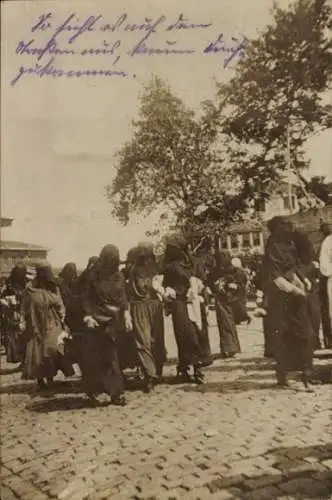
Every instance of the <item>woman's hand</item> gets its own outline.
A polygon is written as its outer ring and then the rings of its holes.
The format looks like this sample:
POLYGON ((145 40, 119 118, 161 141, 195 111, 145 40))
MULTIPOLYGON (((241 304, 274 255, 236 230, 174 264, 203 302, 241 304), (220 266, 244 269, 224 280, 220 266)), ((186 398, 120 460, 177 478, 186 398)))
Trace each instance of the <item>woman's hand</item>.
POLYGON ((305 278, 304 281, 305 286, 307 290, 308 291, 310 292, 312 288, 312 285, 309 279, 307 278, 305 278))
POLYGON ((229 283, 228 287, 233 290, 237 290, 238 289, 238 285, 235 283, 229 283))
POLYGON ((306 295, 306 294, 305 290, 302 289, 295 286, 294 287, 292 291, 292 293, 293 295, 305 297, 306 295))
POLYGON ((129 311, 127 309, 124 313, 125 327, 126 331, 129 332, 133 330, 133 325, 131 316, 129 311))
POLYGON ((24 319, 21 319, 19 325, 19 327, 20 333, 24 333, 26 329, 26 323, 24 319))
POLYGON ((164 297, 166 300, 171 299, 176 299, 176 292, 173 288, 169 287, 167 287, 165 291, 164 297))
POLYGON ((87 327, 92 329, 98 327, 99 325, 97 321, 91 316, 85 316, 83 321, 87 327))

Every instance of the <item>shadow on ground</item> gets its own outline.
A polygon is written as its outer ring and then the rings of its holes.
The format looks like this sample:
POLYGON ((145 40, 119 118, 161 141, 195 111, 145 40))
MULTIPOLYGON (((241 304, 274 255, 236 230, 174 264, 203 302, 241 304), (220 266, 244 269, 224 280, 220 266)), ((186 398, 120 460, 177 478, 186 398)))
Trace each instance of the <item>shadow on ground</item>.
POLYGON ((31 402, 26 408, 30 411, 36 413, 47 413, 63 411, 69 411, 96 408, 106 407, 110 405, 110 403, 108 400, 95 403, 89 399, 85 396, 76 396, 72 395, 74 396, 69 396, 57 398, 51 398, 53 397, 42 399, 38 398, 38 400, 31 402))
POLYGON ((20 365, 12 367, 0 368, 0 375, 6 375, 18 373, 22 370, 21 369, 20 365))
POLYGON ((332 442, 325 445, 302 447, 284 447, 268 450, 265 455, 274 459, 273 466, 277 472, 272 474, 263 474, 258 476, 244 477, 243 475, 225 476, 215 479, 205 485, 210 490, 211 494, 218 496, 218 491, 226 492, 230 494, 236 491, 235 497, 244 500, 275 500, 289 498, 303 500, 332 500, 332 472, 323 462, 332 459, 332 442))
MULTIPOLYGON (((63 381, 55 381, 52 387, 49 391, 44 391, 44 394, 65 394, 82 393, 81 385, 79 380, 67 380, 63 381)), ((3 385, 0 389, 0 394, 36 394, 36 383, 33 381, 23 381, 7 385, 3 385)))

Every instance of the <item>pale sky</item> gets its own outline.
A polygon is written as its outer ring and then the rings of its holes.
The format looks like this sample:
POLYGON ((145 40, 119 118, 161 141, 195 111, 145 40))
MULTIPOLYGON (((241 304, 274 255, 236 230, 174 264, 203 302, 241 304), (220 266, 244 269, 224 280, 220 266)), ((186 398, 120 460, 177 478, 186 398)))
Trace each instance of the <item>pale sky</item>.
MULTIPOLYGON (((152 221, 139 219, 124 228, 112 218, 104 190, 114 175, 114 154, 131 135, 131 120, 137 116, 139 91, 153 73, 167 79, 174 91, 191 107, 197 108, 201 100, 214 98, 215 80, 227 80, 232 74, 232 67, 224 69, 222 55, 204 55, 202 50, 222 32, 227 41, 233 36, 252 36, 269 21, 272 0, 198 0, 174 1, 152 0, 143 2, 123 0, 118 2, 83 1, 2 2, 2 137, 2 214, 15 219, 12 228, 4 230, 3 238, 38 244, 51 248, 49 259, 54 265, 61 265, 68 261, 75 261, 81 266, 106 243, 116 243, 123 254, 138 241, 151 226, 152 221), (35 67, 36 55, 17 55, 15 51, 19 42, 34 39, 35 47, 42 47, 69 15, 74 12, 82 24, 89 16, 103 16, 97 23, 114 23, 121 14, 127 13, 127 22, 141 24, 146 16, 156 20, 163 14, 166 18, 147 42, 150 47, 164 48, 167 40, 178 41, 176 47, 196 50, 195 55, 150 56, 141 54, 129 59, 127 52, 144 36, 143 32, 101 32, 97 30, 82 34, 75 42, 75 48, 100 48, 104 39, 111 45, 117 40, 121 40, 117 69, 136 74, 136 78, 103 77, 57 78, 26 75, 14 86, 10 85, 21 65, 35 67), (211 28, 182 31, 165 35, 164 27, 174 22, 182 12, 190 23, 212 23, 211 28), (40 14, 52 12, 52 26, 43 32, 30 32, 40 14)), ((313 138, 308 147, 308 154, 312 161, 311 173, 323 175, 332 180, 332 136, 327 132, 313 138)), ((75 70, 79 68, 111 69, 115 56, 62 56, 56 56, 54 64, 58 69, 75 70)), ((58 47, 67 48, 68 33, 59 34, 58 47)), ((47 62, 52 57, 46 54, 40 64, 47 62)), ((287 0, 276 3, 287 5, 287 0)))

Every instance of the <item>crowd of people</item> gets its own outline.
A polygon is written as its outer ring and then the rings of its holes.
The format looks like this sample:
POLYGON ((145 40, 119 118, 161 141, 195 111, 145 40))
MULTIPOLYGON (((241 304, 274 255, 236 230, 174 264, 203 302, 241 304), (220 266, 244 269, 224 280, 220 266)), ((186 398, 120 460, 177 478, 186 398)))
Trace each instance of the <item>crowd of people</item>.
MULTIPOLYGON (((241 351, 237 325, 251 322, 247 309, 248 278, 238 259, 232 259, 230 253, 205 245, 193 254, 187 241, 178 235, 168 240, 162 262, 157 261, 152 244, 142 242, 129 251, 125 263, 121 263, 118 247, 110 244, 104 247, 98 257, 91 257, 85 270, 79 275, 75 263, 67 263, 57 277, 48 263, 40 262, 30 267, 18 263, 12 271, 1 294, 2 342, 5 347, 8 362, 21 363, 22 377, 36 381, 38 391, 49 390, 59 369, 66 376, 74 375, 74 364, 79 365, 83 390, 93 402, 101 392, 108 394, 112 404, 125 405, 125 369, 135 370, 145 392, 150 393, 163 378, 163 368, 167 358, 165 343, 165 316, 171 315, 178 354, 176 377, 183 382, 204 383, 204 368, 214 363, 209 340, 208 304, 213 296, 220 339, 220 349, 222 358, 231 358, 241 351)), ((263 317, 265 356, 275 358, 277 386, 286 387, 288 372, 299 371, 305 387, 309 387, 314 350, 321 347, 320 326, 322 322, 325 347, 332 347, 331 323, 332 237, 326 224, 322 226, 324 240, 320 250, 320 265, 316 264, 314 248, 306 235, 294 229, 291 223, 281 217, 275 217, 268 224, 270 233, 261 269, 256 277, 257 297, 257 314, 263 317)))

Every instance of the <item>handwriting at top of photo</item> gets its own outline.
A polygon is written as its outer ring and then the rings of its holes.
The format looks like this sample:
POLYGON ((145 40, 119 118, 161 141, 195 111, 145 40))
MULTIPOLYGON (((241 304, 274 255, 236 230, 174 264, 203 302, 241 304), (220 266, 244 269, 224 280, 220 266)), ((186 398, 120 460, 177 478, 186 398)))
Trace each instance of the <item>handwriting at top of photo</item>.
MULTIPOLYGON (((155 28, 156 21, 150 17, 145 17, 143 22, 128 22, 128 14, 122 13, 117 19, 114 23, 107 23, 101 26, 100 29, 102 31, 110 31, 114 32, 121 28, 124 31, 151 31, 155 28)), ((197 29, 204 29, 208 28, 212 26, 212 22, 206 23, 194 23, 191 21, 181 13, 178 16, 175 22, 171 22, 166 25, 165 30, 168 31, 184 30, 197 29)), ((162 23, 166 23, 167 19, 165 15, 161 15, 158 19, 162 19, 162 23)), ((161 24, 159 21, 158 25, 161 24)))
MULTIPOLYGON (((118 16, 114 22, 106 22, 105 16, 101 14, 97 15, 90 15, 87 19, 83 21, 74 13, 70 14, 67 18, 65 22, 57 26, 54 19, 54 14, 50 12, 44 13, 38 16, 37 20, 31 28, 31 32, 44 31, 55 27, 57 29, 62 28, 61 30, 81 32, 83 27, 90 31, 94 31, 96 27, 101 31, 110 31, 114 32, 118 30, 129 31, 151 31, 157 21, 150 16, 145 16, 143 21, 130 21, 127 13, 123 13, 118 16), (95 25, 99 22, 99 26, 95 25)), ((159 16, 164 24, 165 31, 174 31, 200 29, 206 29, 212 26, 212 22, 194 22, 182 13, 179 13, 175 19, 168 19, 163 14, 159 16)))
POLYGON ((245 50, 248 40, 244 35, 241 39, 233 36, 230 43, 224 38, 224 34, 220 33, 215 41, 208 44, 203 51, 204 54, 214 54, 219 53, 228 54, 228 57, 224 61, 224 69, 228 66, 233 59, 238 58, 243 58, 245 55, 245 50))

